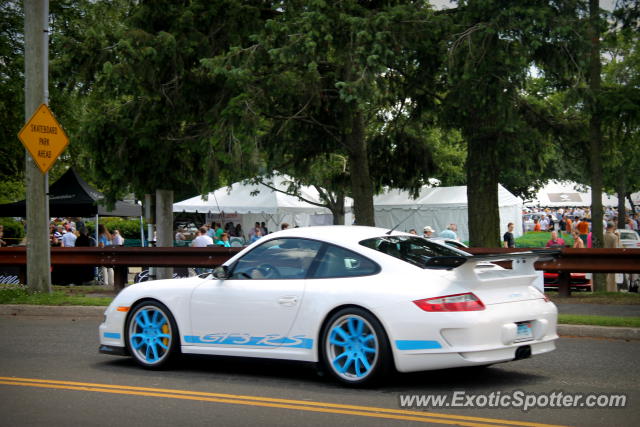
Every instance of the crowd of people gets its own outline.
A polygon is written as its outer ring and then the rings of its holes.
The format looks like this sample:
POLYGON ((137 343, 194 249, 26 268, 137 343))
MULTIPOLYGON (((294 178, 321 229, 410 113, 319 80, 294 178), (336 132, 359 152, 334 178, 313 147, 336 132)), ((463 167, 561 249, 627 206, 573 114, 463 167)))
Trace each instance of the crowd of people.
POLYGON ((87 226, 81 221, 78 222, 65 220, 55 220, 50 223, 49 230, 49 238, 51 247, 92 247, 123 246, 125 242, 119 230, 115 229, 112 234, 104 224, 98 224, 98 241, 91 235, 87 226))
MULTIPOLYGON (((552 237, 547 244, 547 247, 565 247, 565 242, 562 236, 573 237, 573 248, 588 248, 592 247, 591 237, 592 227, 591 214, 589 208, 575 208, 565 209, 561 208, 555 209, 545 208, 547 209, 537 209, 526 212, 525 214, 534 215, 533 224, 533 232, 542 231, 552 232, 552 237)), ((607 234, 610 229, 612 234, 617 235, 616 231, 618 222, 619 212, 614 208, 606 208, 603 217, 603 229, 606 230, 605 235, 605 248, 606 246, 607 234)), ((624 228, 637 231, 640 230, 640 216, 632 212, 625 212, 624 228)), ((619 247, 619 242, 618 245, 608 247, 619 247)))
MULTIPOLYGON (((588 208, 552 209, 551 208, 533 210, 525 213, 535 215, 533 231, 551 231, 551 236, 546 245, 547 248, 561 248, 567 246, 563 236, 571 236, 573 240, 572 248, 592 248, 592 226, 591 213, 588 208)), ((622 248, 620 235, 618 231, 618 219, 620 214, 617 209, 608 207, 604 209, 603 222, 603 248, 622 248)), ((624 229, 640 231, 640 216, 633 212, 624 212, 624 229)), ((609 272, 606 276, 606 289, 609 293, 618 291, 615 275, 609 272)), ((503 240, 506 240, 506 232, 503 240)))
MULTIPOLYGON (((423 228, 423 232, 422 237, 427 238, 432 238, 437 237, 450 239, 455 240, 459 240, 457 233, 457 226, 455 223, 451 223, 446 228, 436 235, 436 231, 432 227, 428 225, 423 228)), ((417 230, 412 228, 409 231, 410 234, 418 235, 417 230)))
MULTIPOLYGON (((591 213, 589 208, 578 208, 556 208, 558 209, 547 208, 527 209, 523 214, 532 216, 534 225, 533 231, 557 231, 561 237, 563 233, 570 235, 576 228, 581 236, 585 236, 591 230, 591 213)), ((640 230, 640 215, 633 212, 624 212, 624 218, 625 228, 637 231, 640 230)), ((616 208, 606 207, 603 213, 603 227, 606 228, 609 221, 617 225, 619 214, 616 208)))
MULTIPOLYGON (((232 238, 238 238, 241 245, 250 244, 270 233, 265 222, 255 222, 255 225, 249 231, 247 235, 244 234, 241 224, 235 224, 229 221, 223 228, 221 223, 217 222, 213 222, 210 224, 205 224, 197 229, 191 241, 190 246, 195 247, 219 246, 230 247, 232 238)), ((190 240, 185 228, 180 226, 175 235, 175 239, 177 242, 190 240)), ((289 223, 281 223, 281 230, 289 228, 289 223)))

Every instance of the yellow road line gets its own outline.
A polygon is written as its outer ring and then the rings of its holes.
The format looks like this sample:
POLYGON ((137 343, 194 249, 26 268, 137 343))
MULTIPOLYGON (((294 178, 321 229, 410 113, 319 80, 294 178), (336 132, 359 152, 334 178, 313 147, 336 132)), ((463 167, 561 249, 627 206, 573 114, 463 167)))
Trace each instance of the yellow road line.
POLYGON ((265 407, 279 408, 328 413, 355 415, 379 418, 461 425, 475 427, 480 426, 513 425, 520 426, 561 427, 547 424, 476 417, 457 415, 353 405, 252 396, 153 388, 67 381, 34 379, 26 378, 0 377, 0 384, 18 386, 99 392, 117 394, 170 398, 186 400, 204 401, 265 407))

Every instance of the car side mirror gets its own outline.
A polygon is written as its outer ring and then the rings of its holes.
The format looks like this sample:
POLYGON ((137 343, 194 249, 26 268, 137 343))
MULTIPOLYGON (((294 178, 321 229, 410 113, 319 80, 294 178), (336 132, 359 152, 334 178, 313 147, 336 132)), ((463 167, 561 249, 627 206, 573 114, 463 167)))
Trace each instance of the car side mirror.
POLYGON ((224 280, 229 278, 229 270, 228 266, 224 265, 214 269, 212 273, 215 278, 220 280, 224 280))

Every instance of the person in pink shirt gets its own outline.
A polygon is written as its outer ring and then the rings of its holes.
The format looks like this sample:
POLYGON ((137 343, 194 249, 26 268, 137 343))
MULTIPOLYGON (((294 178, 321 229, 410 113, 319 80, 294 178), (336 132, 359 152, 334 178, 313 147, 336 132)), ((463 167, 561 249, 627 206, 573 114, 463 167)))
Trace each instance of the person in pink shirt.
POLYGON ((558 233, 556 231, 552 231, 551 234, 551 239, 547 242, 546 246, 547 248, 551 248, 564 247, 565 243, 564 239, 558 237, 558 233))

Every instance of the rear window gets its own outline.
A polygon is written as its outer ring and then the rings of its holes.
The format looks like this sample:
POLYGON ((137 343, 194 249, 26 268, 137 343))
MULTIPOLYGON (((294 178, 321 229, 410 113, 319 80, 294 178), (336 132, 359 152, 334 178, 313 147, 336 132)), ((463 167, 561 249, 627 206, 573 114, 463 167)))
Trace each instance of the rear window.
POLYGON ((425 268, 425 263, 430 259, 434 257, 469 256, 470 254, 457 249, 439 244, 420 237, 410 236, 382 236, 375 238, 361 241, 360 244, 364 246, 384 253, 404 261, 421 268, 425 268))

